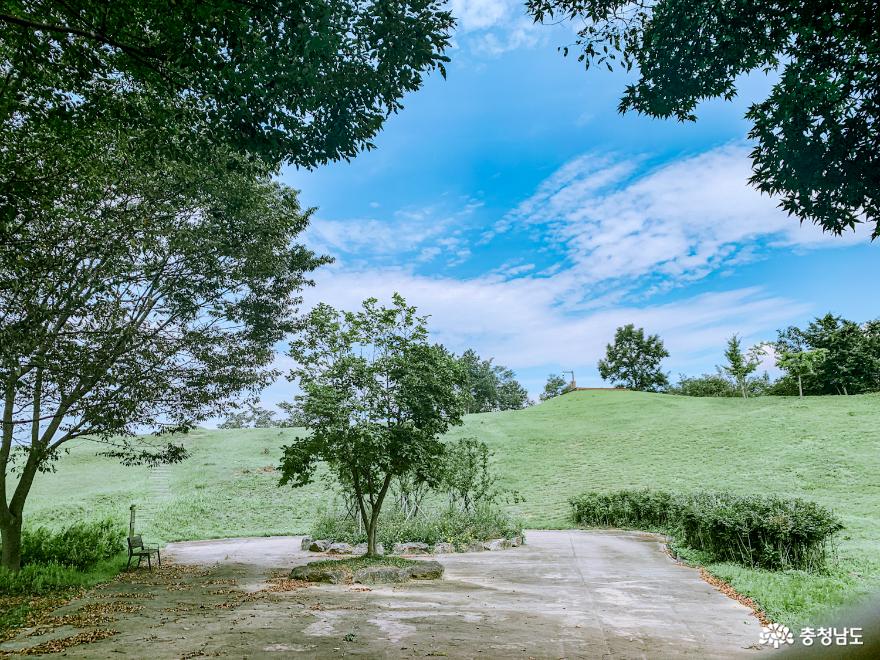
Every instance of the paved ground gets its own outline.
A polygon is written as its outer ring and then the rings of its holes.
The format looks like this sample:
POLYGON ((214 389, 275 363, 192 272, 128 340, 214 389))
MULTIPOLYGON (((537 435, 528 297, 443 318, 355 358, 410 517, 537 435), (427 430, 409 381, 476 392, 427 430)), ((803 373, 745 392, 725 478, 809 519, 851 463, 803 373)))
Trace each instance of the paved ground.
MULTIPOLYGON (((577 658, 721 658, 755 654, 761 626, 748 609, 707 585, 695 571, 672 562, 652 535, 621 532, 529 531, 526 546, 502 551, 438 556, 446 568, 444 580, 391 587, 303 586, 276 579, 293 565, 305 563, 316 555, 299 551, 299 537, 224 540, 171 544, 165 554, 175 565, 157 573, 129 575, 68 608, 72 612, 86 604, 127 602, 143 608, 136 612, 116 612, 107 627, 119 633, 102 641, 67 648, 67 657, 130 657, 171 658, 218 655, 227 657, 340 656, 392 657, 577 658)), ((10 650, 74 632, 58 630, 48 635, 17 640, 1 647, 10 650)))

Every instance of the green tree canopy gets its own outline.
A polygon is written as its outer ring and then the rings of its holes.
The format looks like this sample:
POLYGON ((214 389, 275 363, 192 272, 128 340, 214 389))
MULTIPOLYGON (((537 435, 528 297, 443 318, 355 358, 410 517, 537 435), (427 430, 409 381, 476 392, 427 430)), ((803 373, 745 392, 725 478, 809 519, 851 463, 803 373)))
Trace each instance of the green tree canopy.
POLYGON ((567 381, 561 376, 557 374, 549 374, 543 390, 539 397, 543 402, 560 395, 566 392, 570 386, 569 382, 567 381))
POLYGON ((524 387, 516 380, 515 374, 510 368, 494 364, 492 359, 484 360, 473 349, 468 349, 459 358, 466 381, 465 383, 466 411, 470 413, 486 412, 496 410, 521 409, 528 405, 528 394, 524 387))
POLYGON ((628 389, 643 391, 656 391, 665 389, 669 384, 667 375, 661 370, 661 361, 669 355, 658 335, 646 335, 643 328, 636 329, 632 324, 617 328, 613 344, 606 345, 606 356, 598 362, 598 368, 601 378, 628 389))
POLYGON ((777 356, 777 365, 789 374, 797 379, 800 398, 804 397, 803 380, 804 376, 815 375, 817 368, 827 357, 828 351, 825 349, 813 349, 796 351, 784 350, 780 351, 777 356))
MULTIPOLYGON (((86 436, 105 445, 105 452, 129 463, 179 460, 185 453, 180 445, 134 436, 151 428, 159 434, 189 429, 198 421, 221 413, 226 400, 263 386, 272 376, 273 345, 293 329, 298 293, 322 260, 294 241, 307 225, 309 214, 300 209, 295 191, 271 181, 257 164, 245 161, 207 173, 188 162, 154 158, 146 147, 150 132, 118 134, 111 122, 72 133, 67 144, 56 144, 54 131, 10 131, 0 157, 13 159, 12 194, 0 196, 0 386, 4 394, 0 456, 0 530, 3 542, 2 566, 17 569, 23 508, 37 472, 51 469, 51 462, 68 441, 86 436), (21 158, 31 146, 53 158, 21 158)), ((220 150, 215 156, 223 163, 238 157, 220 150)))
POLYGON ((367 299, 358 312, 340 312, 323 303, 314 308, 302 325, 300 334, 290 343, 290 356, 298 363, 288 376, 299 383, 302 393, 296 396, 297 417, 309 432, 285 447, 281 465, 281 485, 303 486, 312 480, 318 461, 324 461, 353 496, 368 536, 368 556, 376 553, 376 531, 379 514, 393 478, 411 477, 420 482, 435 483, 440 477, 444 447, 440 437, 452 425, 461 424, 463 374, 459 362, 441 345, 429 343, 426 320, 397 293, 390 307, 381 306, 376 299, 367 299))
POLYGON ((527 0, 528 11, 536 21, 570 19, 577 24, 578 36, 574 50, 585 65, 638 67, 638 80, 626 88, 618 109, 622 112, 633 110, 653 117, 696 120, 695 109, 700 101, 719 97, 729 101, 737 94, 737 77, 753 71, 777 72, 778 78, 767 98, 750 106, 746 116, 753 124, 749 136, 754 141, 752 182, 761 192, 781 196, 780 208, 837 235, 863 222, 873 224, 873 237, 880 236, 880 151, 877 147, 880 112, 880 32, 877 28, 878 3, 861 0, 752 0, 737 2, 704 0, 527 0))
POLYGON ((776 346, 778 351, 793 353, 813 349, 825 350, 825 358, 815 364, 814 370, 803 372, 801 380, 802 389, 811 394, 850 394, 880 390, 880 346, 877 341, 878 321, 872 321, 863 325, 829 313, 812 321, 804 328, 793 326, 779 332, 776 346))
POLYGON ((726 364, 721 367, 723 371, 732 377, 744 398, 748 397, 748 390, 747 385, 749 377, 758 367, 760 363, 759 351, 753 348, 747 355, 743 353, 738 335, 734 334, 728 340, 725 354, 726 364))
POLYGON ((425 73, 444 67, 453 19, 440 0, 366 0, 274 0, 266 2, 242 2, 238 0, 118 1, 86 0, 73 3, 38 0, 8 0, 0 8, 0 55, 4 79, 0 89, 0 121, 5 127, 26 117, 111 116, 131 124, 146 119, 155 125, 158 146, 166 140, 203 139, 262 156, 271 166, 284 162, 306 167, 348 157, 368 147, 388 116, 401 109, 402 96, 421 87, 425 73))

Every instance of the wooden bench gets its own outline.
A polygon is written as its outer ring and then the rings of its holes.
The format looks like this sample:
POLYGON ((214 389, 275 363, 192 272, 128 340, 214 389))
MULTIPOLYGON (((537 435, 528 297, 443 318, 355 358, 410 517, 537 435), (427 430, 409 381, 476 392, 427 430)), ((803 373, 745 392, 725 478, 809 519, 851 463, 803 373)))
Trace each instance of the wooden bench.
POLYGON ((158 566, 161 566, 161 557, 158 545, 144 545, 141 535, 128 536, 128 561, 127 568, 130 568, 131 562, 134 557, 138 558, 136 568, 140 566, 142 559, 146 556, 148 563, 148 568, 152 571, 151 557, 154 553, 157 557, 158 566))

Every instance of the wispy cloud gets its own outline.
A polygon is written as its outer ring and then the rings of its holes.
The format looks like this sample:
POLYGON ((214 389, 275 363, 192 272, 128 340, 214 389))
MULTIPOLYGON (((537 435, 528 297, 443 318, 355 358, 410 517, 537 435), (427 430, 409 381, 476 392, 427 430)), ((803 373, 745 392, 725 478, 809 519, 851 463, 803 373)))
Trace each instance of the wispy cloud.
POLYGON ((863 232, 833 239, 812 225, 801 225, 778 208, 777 201, 757 192, 746 183, 751 171, 746 145, 729 145, 695 156, 681 159, 645 172, 643 159, 624 159, 586 154, 567 163, 540 185, 536 192, 505 217, 483 239, 490 240, 496 233, 524 226, 542 226, 547 239, 565 245, 571 269, 587 282, 649 278, 674 282, 694 279, 735 263, 755 258, 761 249, 772 247, 817 247, 842 246, 869 239, 863 232))
POLYGON ((461 263, 470 256, 468 241, 464 235, 468 220, 480 206, 479 202, 467 199, 460 208, 453 210, 435 207, 411 208, 394 211, 385 218, 378 217, 338 219, 313 218, 305 235, 305 242, 316 251, 333 255, 348 263, 354 260, 370 262, 376 264, 409 262, 413 265, 426 262, 445 254, 451 264, 461 263))

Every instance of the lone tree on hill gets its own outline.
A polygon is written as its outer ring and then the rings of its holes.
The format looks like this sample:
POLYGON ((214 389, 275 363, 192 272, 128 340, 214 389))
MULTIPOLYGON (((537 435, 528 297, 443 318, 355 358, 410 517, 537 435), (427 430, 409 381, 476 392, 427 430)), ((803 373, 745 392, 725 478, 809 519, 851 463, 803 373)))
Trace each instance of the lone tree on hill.
POLYGON ((613 344, 608 344, 606 348, 606 356, 598 362, 598 369, 602 378, 627 389, 646 391, 658 391, 666 388, 669 384, 667 375, 661 370, 661 361, 669 355, 658 335, 646 336, 642 328, 635 329, 633 323, 617 328, 613 344))
POLYGON ((562 376, 555 374, 549 374, 544 387, 544 391, 539 395, 541 400, 545 401, 565 393, 569 387, 569 383, 562 376))
POLYGON ((748 377, 758 368, 760 361, 757 351, 753 348, 747 356, 742 352, 740 339, 735 333, 728 340, 725 356, 727 364, 722 367, 723 371, 731 376, 735 381, 741 392, 743 398, 747 398, 747 385, 748 377))
POLYGON ((298 380, 302 393, 295 398, 296 416, 310 433, 283 448, 280 485, 302 486, 312 481, 317 463, 325 462, 352 494, 368 536, 367 556, 376 555, 376 532, 381 508, 394 478, 409 477, 420 483, 433 483, 440 478, 440 465, 444 450, 440 437, 452 425, 462 424, 464 375, 459 363, 443 346, 429 343, 426 321, 396 293, 391 307, 381 307, 376 299, 367 299, 358 312, 341 312, 323 303, 314 308, 302 325, 302 332, 290 345, 290 355, 299 365, 290 371, 289 380, 298 380))
POLYGON ((803 377, 810 375, 814 375, 819 365, 827 358, 828 350, 823 348, 818 349, 795 351, 784 351, 780 352, 777 358, 777 365, 782 369, 792 376, 796 377, 798 383, 799 397, 803 399, 803 377))
MULTIPOLYGON (((324 261, 293 241, 307 225, 309 213, 301 211, 295 191, 271 181, 261 166, 220 150, 217 160, 236 164, 207 173, 187 163, 163 159, 131 145, 150 140, 149 134, 119 136, 106 126, 93 125, 89 135, 75 135, 49 159, 32 158, 21 162, 15 178, 23 194, 0 199, 0 388, 3 394, 0 451, 0 566, 17 571, 21 563, 21 532, 26 500, 38 473, 53 471, 52 462, 72 439, 86 437, 104 445, 104 452, 129 464, 181 461, 185 448, 160 436, 190 429, 199 420, 222 413, 224 403, 244 392, 255 391, 272 379, 273 345, 294 328, 296 305, 307 274, 324 261), (151 428, 157 433, 154 440, 134 436, 151 428), (83 157, 73 164, 66 159, 71 153, 83 157)), ((29 144, 37 144, 36 153, 53 152, 52 133, 15 131, 7 134, 10 150, 25 153, 29 144)))
POLYGON ((753 123, 749 136, 756 144, 751 153, 754 174, 749 181, 761 192, 781 197, 780 208, 837 235, 862 223, 870 224, 875 238, 880 235, 880 151, 877 146, 880 117, 880 32, 877 28, 877 3, 860 0, 753 0, 738 2, 696 0, 527 0, 528 11, 536 22, 571 19, 579 32, 574 48, 562 47, 564 55, 578 48, 578 61, 611 69, 617 64, 628 72, 635 66, 639 79, 627 86, 619 105, 620 112, 635 111, 652 117, 694 121, 696 104, 711 98, 734 99, 742 74, 761 70, 778 74, 768 98, 750 105, 745 117, 753 123))

